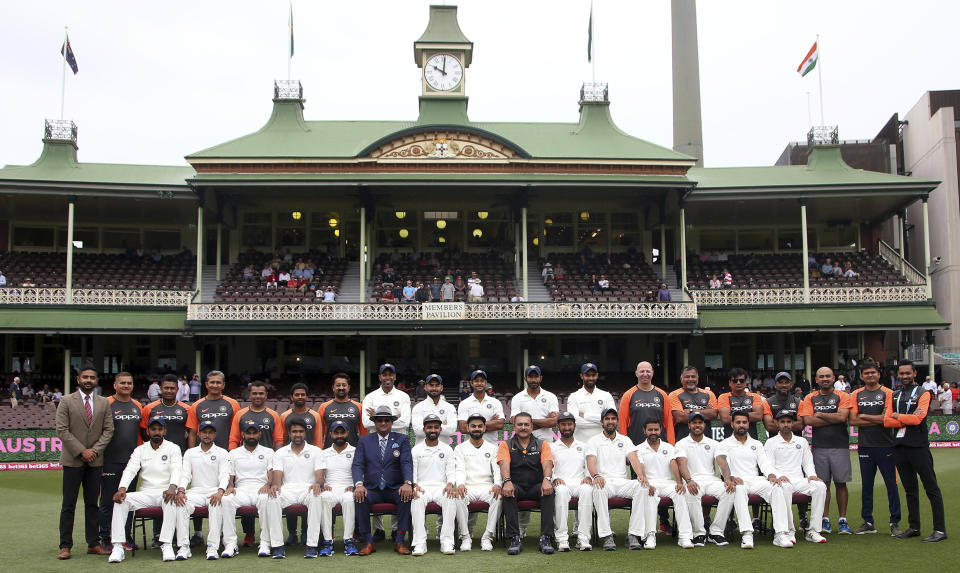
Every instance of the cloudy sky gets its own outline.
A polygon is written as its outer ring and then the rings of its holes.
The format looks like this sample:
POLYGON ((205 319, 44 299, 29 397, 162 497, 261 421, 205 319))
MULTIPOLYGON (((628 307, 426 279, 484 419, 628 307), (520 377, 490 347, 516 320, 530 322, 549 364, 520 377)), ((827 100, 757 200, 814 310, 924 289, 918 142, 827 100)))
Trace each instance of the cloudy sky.
MULTIPOLYGON (((0 164, 27 164, 40 154, 43 119, 60 116, 61 59, 58 51, 67 25, 80 70, 77 76, 67 72, 65 117, 78 123, 81 161, 97 162, 183 164, 183 156, 260 128, 270 113, 273 80, 287 78, 288 0, 204 0, 152 2, 89 0, 78 2, 37 0, 33 2, 2 2, 0 14, 0 164)), ((871 139, 894 112, 906 113, 927 90, 960 88, 960 74, 954 46, 960 3, 950 0, 860 0, 788 2, 764 0, 700 0, 697 7, 706 166, 772 165, 788 141, 802 140, 808 128, 808 97, 815 124, 820 120, 817 74, 802 78, 794 71, 820 33, 826 124, 839 124, 842 139, 871 139)), ((429 0, 293 0, 296 46, 291 75, 304 83, 307 119, 416 119, 420 81, 411 46, 426 27, 429 0)), ((476 121, 576 121, 579 86, 592 77, 585 55, 589 0, 460 0, 460 27, 474 44, 474 60, 467 72, 470 118, 476 121)), ((594 0, 596 79, 609 83, 612 115, 624 131, 667 147, 672 146, 669 0, 594 0)))

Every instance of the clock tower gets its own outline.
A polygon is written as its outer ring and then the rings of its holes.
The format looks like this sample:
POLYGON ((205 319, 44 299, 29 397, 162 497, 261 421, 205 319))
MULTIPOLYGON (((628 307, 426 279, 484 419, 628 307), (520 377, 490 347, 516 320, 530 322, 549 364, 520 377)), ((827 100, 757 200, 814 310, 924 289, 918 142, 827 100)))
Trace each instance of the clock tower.
POLYGON ((465 88, 465 70, 471 64, 473 43, 466 38, 459 26, 457 18, 457 6, 432 5, 429 12, 429 21, 426 29, 420 38, 414 42, 415 62, 422 71, 421 79, 422 89, 420 99, 421 123, 428 121, 458 123, 467 121, 466 115, 467 99, 465 88))

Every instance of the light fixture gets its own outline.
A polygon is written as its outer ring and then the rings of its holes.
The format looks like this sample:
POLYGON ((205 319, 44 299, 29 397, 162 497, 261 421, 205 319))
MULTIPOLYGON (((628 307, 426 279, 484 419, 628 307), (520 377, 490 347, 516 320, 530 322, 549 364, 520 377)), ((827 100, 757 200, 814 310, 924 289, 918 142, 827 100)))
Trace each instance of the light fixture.
POLYGON ((339 229, 335 229, 334 232, 335 237, 339 237, 340 235, 340 231, 339 229))
POLYGON ((538 246, 539 244, 539 237, 535 237, 532 239, 532 243, 534 246, 538 246))
POLYGON ((337 218, 333 217, 328 220, 328 223, 331 228, 335 228, 338 226, 339 222, 337 218))
POLYGON ((440 219, 436 221, 436 227, 439 229, 445 229, 447 225, 446 221, 442 219, 440 219))
POLYGON ((478 238, 478 239, 482 237, 483 233, 482 229, 478 228, 474 228, 472 232, 473 237, 478 238))
POLYGON ((580 213, 580 219, 584 221, 586 221, 590 219, 590 213, 586 211, 584 211, 580 213))
POLYGON ((481 211, 477 212, 478 219, 484 220, 488 218, 489 214, 487 211, 481 211))
POLYGON ((437 242, 440 244, 445 244, 446 242, 446 237, 442 235, 440 235, 439 237, 438 235, 437 242))
POLYGON ((291 218, 296 221, 297 221, 301 220, 302 216, 302 212, 298 210, 295 210, 291 212, 291 218))
POLYGON ((552 225, 553 223, 553 222, 552 218, 546 218, 544 222, 547 225, 552 225))
POLYGON ((409 231, 405 228, 403 228, 399 230, 398 235, 402 238, 406 239, 409 235, 409 231))
POLYGON ((407 214, 405 211, 396 211, 395 214, 396 218, 401 220, 405 218, 407 214))

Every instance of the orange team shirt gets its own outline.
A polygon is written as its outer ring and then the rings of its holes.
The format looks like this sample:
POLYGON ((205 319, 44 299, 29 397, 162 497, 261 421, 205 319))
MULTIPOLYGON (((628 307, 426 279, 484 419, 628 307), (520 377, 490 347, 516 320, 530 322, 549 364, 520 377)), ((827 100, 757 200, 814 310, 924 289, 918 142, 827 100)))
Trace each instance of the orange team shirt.
POLYGON ((186 435, 187 429, 187 422, 191 409, 190 405, 178 400, 171 406, 164 405, 162 400, 156 400, 143 407, 143 413, 140 424, 141 430, 146 430, 151 417, 161 417, 165 419, 167 426, 166 439, 175 443, 185 450, 187 443, 186 435))
POLYGON ((307 427, 307 442, 322 448, 323 444, 322 436, 318 430, 320 426, 320 417, 317 411, 312 408, 301 414, 295 413, 292 408, 287 410, 280 415, 280 441, 285 445, 289 440, 288 431, 289 423, 294 420, 303 421, 307 427))
MULTIPOLYGON (((680 396, 687 391, 682 387, 673 391, 668 395, 669 401, 669 406, 672 411, 681 411, 685 409, 680 397, 680 396)), ((698 404, 699 408, 696 409, 704 409, 709 408, 714 409, 718 409, 717 399, 713 392, 709 389, 699 388, 697 394, 706 394, 706 404, 698 404)))
POLYGON ((918 398, 916 407, 913 414, 903 413, 899 413, 897 418, 893 418, 892 415, 894 410, 893 397, 886 404, 884 415, 884 426, 888 428, 900 428, 908 426, 917 426, 921 424, 927 416, 930 399, 930 392, 924 391, 918 398))
POLYGON ((362 404, 352 400, 344 402, 338 402, 334 400, 328 400, 320 405, 317 410, 320 418, 320 440, 324 441, 330 426, 336 421, 343 421, 348 426, 348 436, 347 440, 350 445, 356 446, 360 436, 365 435, 367 431, 362 422, 362 404))
POLYGON ((261 411, 253 411, 249 406, 241 409, 233 416, 230 430, 228 451, 240 446, 242 442, 242 433, 240 429, 240 423, 245 420, 252 420, 259 426, 261 433, 260 443, 268 448, 277 449, 284 445, 284 433, 281 418, 275 410, 267 408, 261 411))
POLYGON ((660 419, 663 425, 664 439, 671 444, 675 443, 675 433, 669 396, 665 391, 658 387, 654 386, 649 390, 645 391, 634 385, 622 395, 618 409, 619 417, 619 432, 627 436, 636 444, 642 443, 646 439, 643 426, 645 420, 654 417, 660 419))
MULTIPOLYGON (((766 399, 765 400, 761 394, 747 391, 744 396, 752 396, 754 402, 759 401, 762 407, 762 414, 772 416, 772 411, 766 399)), ((731 410, 731 414, 735 412, 731 405, 731 392, 722 393, 717 400, 716 405, 717 409, 726 408, 731 410)), ((752 407, 749 411, 752 411, 752 407)))
MULTIPOLYGON (((497 458, 497 462, 506 461, 510 462, 511 458, 508 441, 500 441, 498 445, 497 458)), ((542 440, 541 446, 540 462, 548 461, 553 462, 553 458, 552 451, 548 442, 542 440)))
POLYGON ((187 429, 196 432, 201 421, 211 420, 215 425, 217 434, 215 444, 220 447, 228 449, 232 421, 236 414, 241 408, 238 402, 234 399, 224 395, 220 399, 214 400, 204 397, 193 403, 187 421, 187 429))

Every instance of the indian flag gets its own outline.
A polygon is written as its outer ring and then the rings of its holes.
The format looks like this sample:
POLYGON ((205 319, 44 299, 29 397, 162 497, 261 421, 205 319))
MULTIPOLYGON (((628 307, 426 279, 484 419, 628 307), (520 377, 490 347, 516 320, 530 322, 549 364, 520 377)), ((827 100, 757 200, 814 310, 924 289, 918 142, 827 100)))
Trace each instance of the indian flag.
POLYGON ((815 68, 819 58, 818 43, 815 42, 797 69, 797 72, 801 74, 802 77, 806 75, 815 68))

